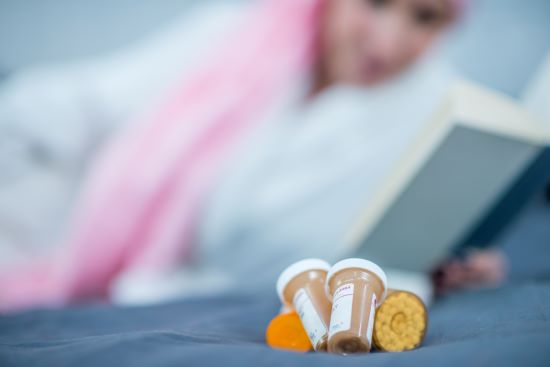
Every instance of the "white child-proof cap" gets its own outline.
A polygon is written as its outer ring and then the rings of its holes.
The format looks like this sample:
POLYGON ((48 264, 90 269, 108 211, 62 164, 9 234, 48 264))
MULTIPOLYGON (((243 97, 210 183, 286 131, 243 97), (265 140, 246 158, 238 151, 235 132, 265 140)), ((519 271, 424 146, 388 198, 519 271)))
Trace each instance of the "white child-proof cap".
POLYGON ((328 298, 332 300, 332 294, 330 293, 329 284, 332 277, 339 272, 346 269, 355 268, 362 269, 372 273, 378 277, 382 281, 384 288, 382 299, 378 304, 379 304, 385 299, 387 290, 387 278, 385 272, 376 264, 368 260, 359 258, 348 258, 350 259, 345 259, 338 262, 332 266, 327 275, 325 286, 325 290, 328 298))
POLYGON ((330 267, 329 263, 321 259, 309 258, 294 263, 288 267, 282 272, 277 281, 276 287, 278 295, 282 303, 285 303, 284 298, 284 291, 289 282, 298 275, 307 271, 316 270, 329 271, 330 267))

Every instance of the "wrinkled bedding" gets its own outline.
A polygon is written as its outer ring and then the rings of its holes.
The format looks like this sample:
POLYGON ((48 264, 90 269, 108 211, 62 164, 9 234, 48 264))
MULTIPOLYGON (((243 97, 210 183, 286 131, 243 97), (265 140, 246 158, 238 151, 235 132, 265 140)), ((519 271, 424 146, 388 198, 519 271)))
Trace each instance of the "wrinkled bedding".
POLYGON ((264 331, 270 319, 278 310, 279 306, 275 295, 269 292, 264 295, 228 295, 216 297, 188 299, 169 304, 144 307, 123 308, 106 305, 98 305, 58 310, 40 310, 0 317, 0 367, 19 366, 100 366, 104 367, 117 366, 143 367, 148 366, 323 366, 500 366, 550 366, 550 282, 531 282, 506 286, 500 289, 471 291, 453 295, 439 301, 430 309, 430 322, 428 336, 423 346, 415 351, 393 354, 379 352, 361 356, 343 357, 317 353, 302 354, 271 349, 264 344, 264 331))

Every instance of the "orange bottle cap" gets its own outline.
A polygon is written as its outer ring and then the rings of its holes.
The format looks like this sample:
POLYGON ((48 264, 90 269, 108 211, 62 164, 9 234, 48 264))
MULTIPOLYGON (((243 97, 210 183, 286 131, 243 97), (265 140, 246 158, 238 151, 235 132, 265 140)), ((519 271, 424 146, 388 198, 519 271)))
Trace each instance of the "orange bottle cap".
POLYGON ((268 345, 273 348, 290 350, 300 352, 309 352, 312 348, 311 343, 304 329, 297 313, 293 311, 293 312, 281 314, 275 317, 270 323, 266 331, 266 340, 268 345))

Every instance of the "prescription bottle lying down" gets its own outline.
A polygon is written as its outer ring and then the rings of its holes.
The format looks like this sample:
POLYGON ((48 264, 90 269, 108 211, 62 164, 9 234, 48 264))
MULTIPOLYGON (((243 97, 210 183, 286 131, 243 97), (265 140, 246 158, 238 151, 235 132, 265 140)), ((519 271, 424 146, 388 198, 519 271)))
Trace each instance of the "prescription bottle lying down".
POLYGON ((420 346, 426 334, 428 323, 428 313, 426 307, 419 297, 410 292, 397 290, 390 290, 384 302, 377 310, 375 318, 373 337, 373 342, 378 350, 392 352, 398 352, 415 349, 420 346))
POLYGON ((296 311, 311 342, 315 351, 327 351, 328 330, 330 320, 331 304, 325 293, 325 287, 326 277, 330 266, 327 262, 317 259, 306 259, 291 265, 282 272, 277 282, 277 292, 282 302, 296 311))

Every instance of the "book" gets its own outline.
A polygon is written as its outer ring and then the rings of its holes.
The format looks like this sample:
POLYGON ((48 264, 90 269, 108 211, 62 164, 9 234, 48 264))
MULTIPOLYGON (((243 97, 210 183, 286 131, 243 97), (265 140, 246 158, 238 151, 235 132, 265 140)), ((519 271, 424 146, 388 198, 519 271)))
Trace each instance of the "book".
POLYGON ((411 271, 428 272, 458 248, 468 245, 483 246, 491 244, 536 190, 540 190, 550 177, 550 133, 548 127, 532 116, 515 101, 503 95, 466 81, 458 81, 426 127, 382 182, 373 201, 366 208, 350 231, 345 243, 357 256, 367 258, 383 266, 411 271))
MULTIPOLYGON (((539 117, 550 127, 550 54, 549 52, 541 65, 528 85, 522 97, 523 103, 528 111, 539 117)), ((550 203, 550 180, 546 185, 545 194, 547 203, 550 203)))
POLYGON ((550 52, 549 52, 527 87, 522 97, 523 103, 528 111, 539 117, 550 127, 550 52))

